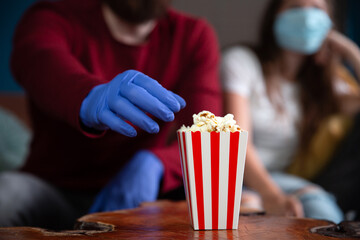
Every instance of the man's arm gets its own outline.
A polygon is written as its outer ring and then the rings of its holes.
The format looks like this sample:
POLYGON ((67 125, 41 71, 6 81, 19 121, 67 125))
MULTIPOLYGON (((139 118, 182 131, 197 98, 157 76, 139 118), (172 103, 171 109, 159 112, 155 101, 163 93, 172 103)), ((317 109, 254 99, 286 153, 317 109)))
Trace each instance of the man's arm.
MULTIPOLYGON (((182 178, 178 145, 175 137, 173 141, 168 145, 164 144, 161 146, 149 148, 150 151, 141 151, 135 154, 134 156, 118 174, 98 195, 90 212, 103 211, 135 207, 143 201, 153 201, 157 198, 158 192, 166 193, 182 185, 182 178), (163 184, 159 187, 161 178, 163 184)), ((181 124, 191 124, 192 118, 192 114, 197 113, 205 109, 212 111, 217 114, 221 114, 221 108, 222 104, 218 76, 218 66, 219 55, 215 35, 208 26, 201 22, 189 36, 188 47, 184 49, 188 54, 188 61, 184 61, 185 70, 179 80, 178 84, 180 92, 185 98, 187 102, 187 107, 176 115, 175 123, 168 127, 158 134, 172 134, 176 135, 175 131, 179 128, 181 124), (185 114, 181 113, 186 110, 185 114)))

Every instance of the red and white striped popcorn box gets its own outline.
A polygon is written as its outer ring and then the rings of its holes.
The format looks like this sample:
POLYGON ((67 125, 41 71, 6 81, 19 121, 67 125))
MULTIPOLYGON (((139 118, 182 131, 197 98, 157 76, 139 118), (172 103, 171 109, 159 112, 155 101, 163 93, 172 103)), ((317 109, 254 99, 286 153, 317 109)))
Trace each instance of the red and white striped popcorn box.
POLYGON ((202 132, 198 131, 194 132, 181 131, 177 131, 180 152, 184 186, 189 210, 190 220, 194 230, 229 229, 237 229, 240 209, 240 205, 242 189, 247 141, 247 131, 241 131, 235 132, 202 132))

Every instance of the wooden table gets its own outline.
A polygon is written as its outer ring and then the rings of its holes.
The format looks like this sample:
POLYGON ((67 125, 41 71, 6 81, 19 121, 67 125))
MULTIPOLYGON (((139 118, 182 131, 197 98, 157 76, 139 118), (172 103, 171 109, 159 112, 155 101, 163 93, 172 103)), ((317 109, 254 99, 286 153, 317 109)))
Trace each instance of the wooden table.
MULTIPOLYGON (((199 231, 194 231, 190 225, 186 203, 184 201, 178 202, 163 201, 159 202, 145 204, 136 209, 94 214, 87 215, 79 219, 75 227, 76 230, 56 232, 43 229, 26 227, 0 228, 0 239, 13 240, 32 239, 69 240, 82 239, 80 240, 95 239, 195 239, 203 240, 220 239, 257 239, 261 240, 268 239, 333 239, 337 238, 323 236, 316 233, 311 233, 310 229, 320 226, 334 225, 326 221, 307 219, 290 218, 270 216, 240 216, 239 225, 239 230, 199 231)), ((344 239, 353 239, 351 238, 341 238, 344 239)))

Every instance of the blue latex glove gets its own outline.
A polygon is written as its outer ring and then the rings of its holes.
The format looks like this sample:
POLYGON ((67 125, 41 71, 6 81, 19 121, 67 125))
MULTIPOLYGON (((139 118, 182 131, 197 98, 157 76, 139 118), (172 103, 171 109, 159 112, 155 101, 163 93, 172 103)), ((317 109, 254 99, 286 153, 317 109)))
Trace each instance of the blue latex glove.
POLYGON ((95 212, 110 211, 137 207, 141 203, 145 201, 156 201, 158 194, 161 180, 164 172, 164 168, 160 160, 155 155, 148 151, 141 151, 134 155, 134 156, 115 177, 105 186, 97 196, 92 206, 89 211, 90 213, 95 212))
POLYGON ((156 81, 140 72, 133 70, 128 70, 118 75, 108 83, 99 85, 93 88, 88 95, 83 101, 80 110, 80 118, 83 124, 90 128, 101 130, 111 129, 117 132, 130 137, 136 136, 136 130, 124 121, 126 120, 146 131, 150 133, 155 133, 159 132, 159 125, 143 112, 146 112, 164 121, 168 122, 174 120, 174 113, 180 111, 186 104, 184 100, 176 94, 164 88, 156 81))

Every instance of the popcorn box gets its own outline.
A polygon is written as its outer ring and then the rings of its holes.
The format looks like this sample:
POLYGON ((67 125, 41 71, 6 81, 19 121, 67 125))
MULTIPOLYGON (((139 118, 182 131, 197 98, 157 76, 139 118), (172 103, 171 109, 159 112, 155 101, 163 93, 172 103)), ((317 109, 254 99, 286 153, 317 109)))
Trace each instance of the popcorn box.
POLYGON ((247 141, 247 132, 242 130, 237 132, 201 132, 177 131, 181 161, 183 179, 191 224, 195 230, 226 229, 237 229, 239 216, 245 160, 247 141))

